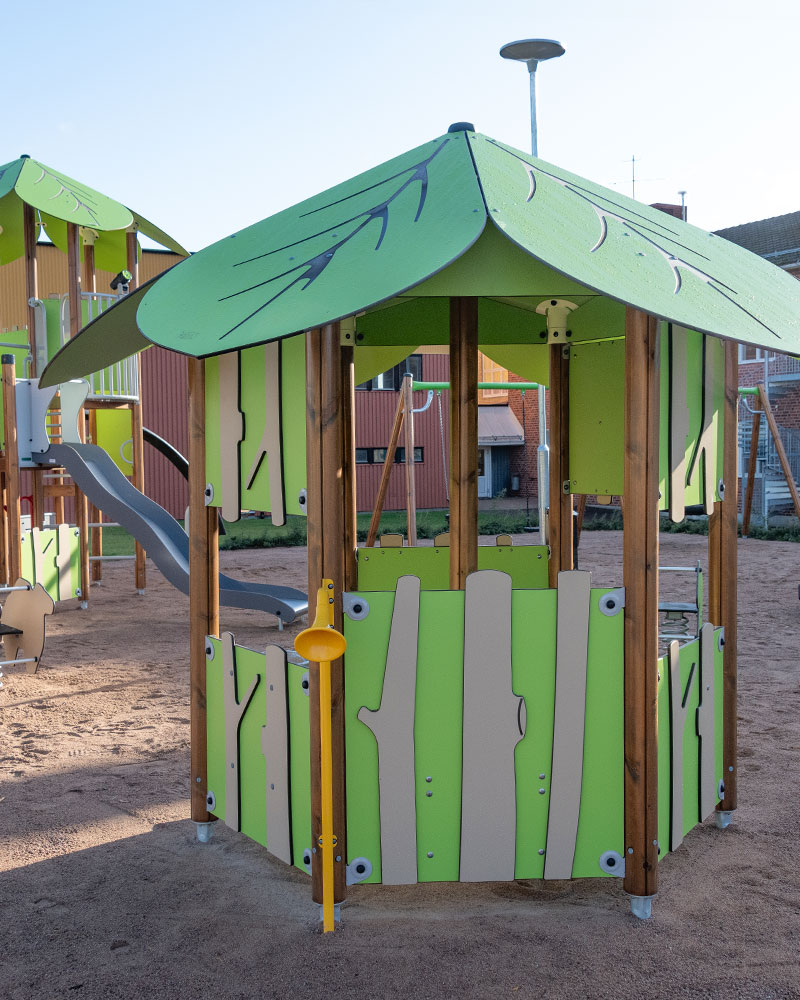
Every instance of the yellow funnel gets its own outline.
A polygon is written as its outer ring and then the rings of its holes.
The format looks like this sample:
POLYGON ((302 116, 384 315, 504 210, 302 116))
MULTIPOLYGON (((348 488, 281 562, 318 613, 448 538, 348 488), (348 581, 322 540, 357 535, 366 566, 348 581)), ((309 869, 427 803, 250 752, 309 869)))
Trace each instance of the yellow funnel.
POLYGON ((345 651, 346 641, 343 635, 333 628, 333 593, 331 581, 323 579, 323 585, 318 591, 316 614, 313 624, 298 635, 295 640, 295 649, 300 656, 312 662, 328 662, 338 659, 345 651))

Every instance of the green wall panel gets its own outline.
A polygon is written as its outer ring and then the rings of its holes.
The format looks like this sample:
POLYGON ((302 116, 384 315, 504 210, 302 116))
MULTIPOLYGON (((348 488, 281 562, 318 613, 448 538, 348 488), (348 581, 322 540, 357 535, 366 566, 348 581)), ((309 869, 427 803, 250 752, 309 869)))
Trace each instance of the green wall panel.
POLYGON ((344 617, 344 634, 348 644, 345 659, 345 723, 348 861, 356 857, 368 857, 373 867, 369 882, 381 882, 380 845, 380 822, 377 743, 371 730, 356 718, 362 705, 375 712, 380 705, 395 593, 365 593, 361 590, 361 594, 369 604, 370 614, 360 622, 344 617))
POLYGON ((206 663, 206 715, 207 737, 207 771, 208 789, 214 793, 216 801, 213 815, 224 821, 226 813, 225 790, 226 768, 224 695, 223 684, 223 669, 221 641, 213 637, 214 658, 206 663))
POLYGON ((285 339, 281 344, 282 356, 282 428, 285 503, 287 514, 306 515, 306 507, 299 503, 299 493, 306 485, 306 420, 305 337, 301 335, 285 339))
MULTIPOLYGON (((261 747, 262 728, 266 723, 266 708, 264 683, 265 653, 236 645, 236 677, 238 698, 242 698, 256 675, 259 680, 247 709, 242 717, 239 732, 240 827, 242 834, 267 848, 269 831, 266 826, 266 763, 261 747)), ((304 849, 311 846, 310 787, 309 700, 302 687, 305 668, 289 663, 287 667, 290 796, 293 863, 303 871, 302 857, 304 849)), ((222 645, 219 638, 211 639, 216 654, 206 667, 208 789, 215 794, 216 804, 212 813, 224 822, 226 815, 225 787, 227 772, 225 744, 225 716, 222 645)))
POLYGON ((292 848, 293 864, 304 871, 303 858, 304 850, 311 847, 310 763, 310 726, 309 697, 302 684, 307 668, 289 662, 288 667, 288 697, 290 718, 289 735, 289 768, 291 777, 290 792, 292 848))
POLYGON ((242 510, 250 509, 259 511, 268 510, 270 505, 269 484, 269 457, 264 455, 250 489, 246 488, 250 470, 256 458, 266 418, 265 383, 265 346, 258 346, 240 351, 240 407, 244 417, 244 434, 240 447, 240 484, 242 510))
POLYGON ((219 366, 217 358, 208 358, 205 364, 205 444, 206 482, 213 486, 216 503, 219 504, 222 493, 221 488, 221 455, 219 366))
POLYGON ((417 683, 414 726, 418 863, 419 882, 459 880, 461 814, 464 621, 464 591, 420 593, 417 683), (434 779, 430 785, 425 780, 429 775, 434 779), (429 798, 426 791, 434 791, 429 798))
POLYGON ((625 340, 609 340, 596 343, 573 344, 570 349, 569 466, 573 492, 577 494, 621 495, 623 491, 625 368, 625 340))
POLYGON ((663 860, 670 851, 671 829, 671 748, 670 743, 671 723, 668 660, 665 656, 658 659, 658 679, 657 690, 658 736, 657 768, 658 774, 658 837, 660 849, 659 860, 663 860))
POLYGON ((540 774, 551 775, 554 717, 557 594, 555 590, 533 591, 519 591, 512 593, 512 668, 513 690, 525 699, 526 720, 525 735, 515 748, 516 800, 517 809, 515 878, 542 878, 545 858, 539 851, 546 847, 550 783, 539 779, 540 774), (539 787, 546 787, 547 795, 538 794, 539 787))
POLYGON ((688 710, 683 735, 683 831, 684 835, 696 826, 700 820, 699 813, 699 741, 696 731, 696 712, 699 704, 700 684, 699 642, 695 641, 680 648, 681 683, 685 698, 686 687, 693 668, 694 672, 691 690, 686 705, 688 710))
POLYGON ((594 877, 606 875, 599 866, 599 857, 605 851, 613 849, 624 855, 624 615, 607 616, 599 609, 598 602, 609 590, 591 589, 590 608, 582 791, 579 823, 572 877, 594 877))
POLYGON ((38 579, 35 572, 34 547, 34 537, 32 531, 24 531, 21 535, 21 566, 20 570, 22 578, 32 584, 40 583, 54 601, 62 601, 76 597, 80 584, 80 556, 79 533, 77 528, 71 527, 69 531, 70 592, 63 594, 59 592, 59 580, 56 556, 58 552, 58 529, 43 529, 39 534, 43 557, 43 577, 38 579))
POLYGON ((239 729, 240 820, 241 833, 267 847, 268 832, 266 826, 266 764, 261 745, 261 729, 266 725, 265 688, 264 674, 265 664, 264 654, 241 646, 236 646, 236 668, 237 696, 240 700, 248 690, 254 676, 259 679, 249 705, 242 718, 239 729))
MULTIPOLYGON (((363 591, 394 591, 398 577, 404 575, 418 575, 423 590, 449 590, 449 548, 428 546, 382 548, 359 548, 358 553, 358 590, 363 591)), ((522 545, 518 546, 478 546, 478 569, 495 569, 510 574, 514 589, 542 589, 548 586, 548 559, 546 546, 522 545)))

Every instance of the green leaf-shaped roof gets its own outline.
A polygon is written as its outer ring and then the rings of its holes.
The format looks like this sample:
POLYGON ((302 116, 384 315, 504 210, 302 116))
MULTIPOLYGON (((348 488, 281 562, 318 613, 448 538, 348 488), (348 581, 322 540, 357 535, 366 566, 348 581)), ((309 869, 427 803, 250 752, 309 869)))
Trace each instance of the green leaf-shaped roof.
POLYGON ((696 330, 785 352, 800 352, 800 283, 767 262, 729 242, 478 133, 458 131, 440 137, 215 244, 186 260, 162 277, 142 299, 135 318, 146 340, 200 358, 275 339, 369 310, 402 295, 479 294, 534 310, 538 301, 569 286, 579 295, 602 295, 696 330), (509 264, 479 254, 487 219, 509 264))
POLYGON ((125 232, 133 226, 168 248, 185 255, 186 251, 154 226, 123 205, 36 160, 24 156, 0 167, 0 265, 13 261, 24 252, 23 226, 22 222, 23 204, 27 204, 38 210, 49 238, 63 250, 66 245, 66 223, 72 223, 100 234, 96 244, 96 265, 117 271, 125 262, 125 232))

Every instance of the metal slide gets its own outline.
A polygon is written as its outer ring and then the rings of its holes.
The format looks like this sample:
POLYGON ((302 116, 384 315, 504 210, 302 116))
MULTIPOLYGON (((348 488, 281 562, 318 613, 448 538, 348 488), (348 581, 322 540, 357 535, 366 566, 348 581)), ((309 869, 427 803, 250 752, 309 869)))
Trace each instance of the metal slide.
MULTIPOLYGON (((169 582, 185 594, 189 593, 189 540, 179 523, 161 506, 137 490, 117 467, 105 450, 93 444, 51 444, 47 451, 33 455, 34 461, 40 464, 64 467, 81 490, 92 503, 133 535, 169 582)), ((293 588, 239 581, 219 574, 220 603, 227 606, 258 610, 276 615, 282 623, 289 624, 309 609, 306 594, 293 588)))

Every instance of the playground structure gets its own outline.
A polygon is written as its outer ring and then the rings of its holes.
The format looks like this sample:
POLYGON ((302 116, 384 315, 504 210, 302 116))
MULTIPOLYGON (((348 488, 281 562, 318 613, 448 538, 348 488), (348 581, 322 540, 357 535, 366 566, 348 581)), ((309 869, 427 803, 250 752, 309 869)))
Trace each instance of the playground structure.
POLYGON ((800 344, 800 291, 792 278, 735 246, 460 125, 448 133, 200 252, 92 323, 51 362, 44 381, 52 385, 155 344, 189 355, 192 816, 203 840, 217 818, 310 875, 327 930, 353 882, 479 881, 621 876, 636 916, 649 917, 661 860, 710 814, 724 829, 737 806, 736 731, 737 341, 795 352, 800 344), (357 547, 352 388, 422 344, 450 347, 450 531, 437 545, 357 547), (308 517, 309 594, 322 589, 323 604, 313 629, 341 633, 347 649, 296 647, 310 662, 297 663, 279 644, 248 650, 220 627, 216 513, 248 508, 308 517), (477 361, 479 348, 525 379, 550 385, 549 545, 477 545, 477 361), (677 522, 696 504, 709 516, 708 614, 693 638, 658 653, 658 530, 660 510, 677 522), (581 494, 624 497, 623 577, 616 588, 592 588, 590 573, 573 569, 573 507, 581 494), (330 744, 323 671, 311 665, 331 658, 330 744))
MULTIPOLYGON (((87 322, 103 314, 110 305, 139 285, 140 232, 185 257, 187 251, 141 216, 27 156, 0 167, 0 265, 24 256, 28 327, 5 332, 2 357, 3 449, 0 461, 5 507, 0 524, 0 575, 9 586, 21 576, 44 587, 54 601, 78 597, 85 608, 88 604, 91 582, 102 578, 102 527, 110 523, 124 526, 135 537, 136 590, 145 590, 145 549, 172 584, 188 592, 188 540, 180 524, 143 493, 143 443, 146 438, 180 467, 181 456, 141 425, 140 357, 128 357, 88 373, 87 378, 42 390, 37 377, 48 361, 87 322), (37 240, 40 229, 68 256, 68 293, 47 299, 38 298, 37 240), (24 529, 20 511, 21 473, 26 470, 33 486, 30 528, 24 529), (97 292, 96 266, 119 273, 111 282, 112 294, 97 292), (68 527, 65 500, 73 502, 76 525, 68 527), (122 442, 130 444, 129 455, 122 454, 122 442), (113 520, 104 523, 103 512, 113 520)), ((291 589, 223 580, 223 599, 234 605, 276 614, 281 625, 307 609, 306 595, 291 589)))

